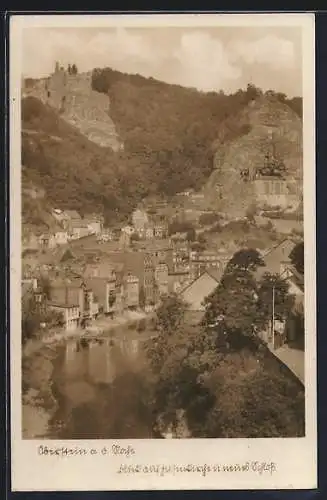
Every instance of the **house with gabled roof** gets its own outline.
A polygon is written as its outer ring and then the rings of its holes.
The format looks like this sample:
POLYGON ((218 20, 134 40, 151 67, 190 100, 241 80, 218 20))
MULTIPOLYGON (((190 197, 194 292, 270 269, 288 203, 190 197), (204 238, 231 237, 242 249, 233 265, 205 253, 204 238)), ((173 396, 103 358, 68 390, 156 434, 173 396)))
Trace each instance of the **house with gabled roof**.
POLYGON ((281 271, 286 261, 291 265, 290 259, 290 255, 297 243, 290 238, 287 238, 277 244, 273 247, 262 253, 262 258, 266 266, 260 266, 257 270, 255 274, 256 278, 259 279, 263 276, 264 273, 279 274, 281 271))
POLYGON ((84 280, 80 278, 75 279, 57 279, 51 283, 49 307, 67 307, 74 308, 75 313, 76 306, 79 308, 80 322, 93 319, 98 315, 98 308, 96 303, 94 300, 94 294, 92 289, 88 287, 84 280))
POLYGON ((198 323, 203 316, 205 311, 204 302, 205 298, 207 297, 216 289, 220 282, 223 274, 223 270, 213 270, 206 270, 198 277, 186 286, 178 295, 186 302, 188 311, 187 316, 190 323, 198 323))

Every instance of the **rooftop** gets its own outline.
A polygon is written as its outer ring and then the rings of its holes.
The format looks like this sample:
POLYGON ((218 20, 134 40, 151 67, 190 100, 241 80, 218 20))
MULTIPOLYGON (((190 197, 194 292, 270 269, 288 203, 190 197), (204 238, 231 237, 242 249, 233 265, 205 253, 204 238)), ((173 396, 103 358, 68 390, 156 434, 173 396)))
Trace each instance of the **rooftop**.
POLYGON ((81 219, 81 217, 77 211, 75 210, 65 210, 65 215, 72 219, 81 219))
POLYGON ((220 282, 221 279, 223 275, 224 271, 223 269, 210 269, 206 271, 208 274, 218 282, 220 282))
POLYGON ((181 290, 181 293, 183 293, 189 288, 195 284, 202 276, 207 275, 214 279, 217 283, 217 285, 219 284, 223 274, 223 270, 206 270, 202 273, 190 283, 187 284, 186 287, 181 290))
POLYGON ((171 276, 188 275, 189 273, 189 271, 184 269, 182 270, 169 271, 168 275, 171 276))
POLYGON ((83 228, 88 229, 88 224, 87 222, 80 219, 73 219, 71 223, 72 227, 75 228, 83 228))
POLYGON ((290 254, 295 245, 295 242, 290 238, 286 238, 284 239, 266 251, 262 253, 262 255, 264 258, 266 257, 276 250, 283 246, 285 247, 285 246, 289 248, 289 252, 288 256, 290 254))
POLYGON ((79 305, 74 303, 70 304, 65 303, 53 302, 51 301, 47 303, 50 306, 62 308, 66 308, 65 309, 74 307, 78 308, 79 306, 79 305))
POLYGON ((289 182, 289 179, 284 177, 278 176, 266 176, 260 175, 262 176, 258 176, 254 181, 274 181, 285 182, 289 182))
POLYGON ((109 258, 102 258, 97 262, 87 263, 86 266, 85 270, 85 274, 95 269, 105 272, 119 272, 123 271, 124 267, 124 266, 123 262, 118 262, 113 260, 109 258))
POLYGON ((69 278, 64 279, 60 279, 54 280, 51 284, 51 288, 82 288, 84 281, 82 278, 79 278, 75 277, 77 278, 67 279, 69 278))

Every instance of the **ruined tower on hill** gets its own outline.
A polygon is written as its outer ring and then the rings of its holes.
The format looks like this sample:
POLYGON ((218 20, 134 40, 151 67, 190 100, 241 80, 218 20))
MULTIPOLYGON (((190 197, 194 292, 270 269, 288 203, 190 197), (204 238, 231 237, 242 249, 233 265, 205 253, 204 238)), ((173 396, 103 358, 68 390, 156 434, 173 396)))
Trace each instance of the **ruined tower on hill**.
POLYGON ((67 91, 67 80, 68 76, 67 73, 63 67, 60 67, 58 62, 56 61, 55 70, 50 77, 46 79, 45 84, 45 94, 46 103, 51 106, 63 112, 65 108, 65 104, 67 91))
POLYGON ((37 98, 47 105, 56 110, 60 114, 61 118, 73 126, 91 141, 102 147, 107 147, 117 151, 123 148, 123 144, 119 139, 113 122, 109 113, 110 103, 109 96, 95 91, 91 87, 91 73, 81 73, 66 69, 57 62, 55 65, 54 71, 48 78, 38 81, 30 87, 23 87, 23 97, 33 96, 37 98))

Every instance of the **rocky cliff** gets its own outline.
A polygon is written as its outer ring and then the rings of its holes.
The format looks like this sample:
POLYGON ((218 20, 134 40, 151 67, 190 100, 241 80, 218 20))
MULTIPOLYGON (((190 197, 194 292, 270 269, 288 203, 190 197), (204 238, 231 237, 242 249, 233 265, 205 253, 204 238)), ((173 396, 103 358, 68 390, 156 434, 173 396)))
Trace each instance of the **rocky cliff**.
POLYGON ((90 74, 69 75, 64 71, 53 73, 49 78, 36 81, 29 85, 24 85, 22 95, 24 97, 32 96, 37 98, 54 109, 60 112, 61 118, 76 128, 86 137, 91 141, 102 147, 109 147, 116 152, 124 147, 118 137, 114 124, 109 114, 109 108, 110 104, 109 97, 91 89, 91 78, 90 74))
POLYGON ((265 157, 273 145, 276 156, 284 162, 286 170, 286 178, 301 185, 300 192, 302 188, 302 121, 290 108, 273 97, 265 95, 253 101, 237 115, 233 117, 233 123, 238 123, 239 130, 244 132, 236 139, 229 142, 228 137, 229 131, 228 120, 219 132, 214 161, 215 169, 211 175, 204 189, 208 197, 217 208, 239 216, 243 215, 248 207, 256 201, 256 192, 254 179, 256 171, 264 165, 265 157), (248 169, 250 180, 246 182, 240 174, 248 169))

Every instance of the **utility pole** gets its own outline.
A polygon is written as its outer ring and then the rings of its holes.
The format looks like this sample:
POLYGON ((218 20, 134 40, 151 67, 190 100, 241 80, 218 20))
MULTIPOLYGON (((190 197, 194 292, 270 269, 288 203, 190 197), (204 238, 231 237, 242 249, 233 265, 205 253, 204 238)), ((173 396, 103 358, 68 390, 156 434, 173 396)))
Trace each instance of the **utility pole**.
MULTIPOLYGON (((272 289, 272 335, 273 351, 275 348, 275 288, 276 284, 274 283, 273 282, 272 289)), ((287 269, 285 269, 279 274, 279 278, 280 278, 284 281, 288 280, 287 279, 287 276, 284 278, 281 277, 287 272, 287 269)))
POLYGON ((275 348, 275 284, 273 284, 272 291, 272 337, 273 351, 275 348))

